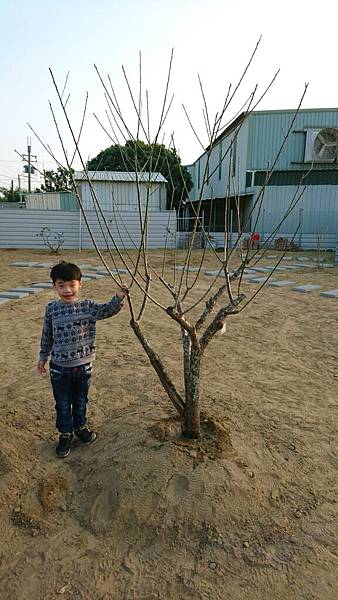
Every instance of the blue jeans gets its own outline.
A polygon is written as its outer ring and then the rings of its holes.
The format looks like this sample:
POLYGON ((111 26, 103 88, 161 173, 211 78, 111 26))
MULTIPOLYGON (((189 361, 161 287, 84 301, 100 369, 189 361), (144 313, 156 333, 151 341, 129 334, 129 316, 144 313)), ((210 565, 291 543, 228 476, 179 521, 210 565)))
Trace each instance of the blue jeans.
POLYGON ((84 426, 86 422, 86 414, 88 398, 88 392, 90 384, 92 368, 91 362, 77 367, 62 367, 50 361, 50 377, 55 401, 56 417, 56 427, 61 434, 70 433, 84 426))

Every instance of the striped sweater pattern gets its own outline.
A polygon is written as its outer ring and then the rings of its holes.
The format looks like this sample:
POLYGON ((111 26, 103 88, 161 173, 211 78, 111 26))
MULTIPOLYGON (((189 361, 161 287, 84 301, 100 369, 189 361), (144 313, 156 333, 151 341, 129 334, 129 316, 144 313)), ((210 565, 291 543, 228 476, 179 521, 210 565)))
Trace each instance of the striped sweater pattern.
POLYGON ((65 367, 75 367, 92 361, 95 357, 95 349, 96 321, 111 317, 121 310, 123 303, 122 299, 114 296, 109 302, 102 304, 86 299, 68 303, 57 301, 53 301, 46 305, 42 334, 39 361, 46 361, 50 355, 52 362, 65 367))

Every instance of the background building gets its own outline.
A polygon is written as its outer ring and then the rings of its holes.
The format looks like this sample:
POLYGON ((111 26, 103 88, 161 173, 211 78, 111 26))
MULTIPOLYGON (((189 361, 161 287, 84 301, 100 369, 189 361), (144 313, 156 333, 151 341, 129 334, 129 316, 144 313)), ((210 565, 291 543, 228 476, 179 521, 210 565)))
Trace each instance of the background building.
MULTIPOLYGON (((166 180, 162 174, 154 172, 150 174, 145 172, 138 174, 131 172, 95 171, 88 173, 102 210, 112 211, 115 208, 125 211, 134 211, 138 210, 138 194, 140 194, 141 203, 144 208, 149 197, 149 211, 156 211, 166 210, 166 180)), ((89 183, 84 172, 75 172, 74 177, 78 187, 85 209, 89 210, 93 210, 93 199, 89 183)))
MULTIPOLYGON (((287 141, 279 155, 279 149, 294 117, 294 111, 290 110, 252 112, 246 119, 243 114, 230 124, 215 141, 210 152, 209 148, 188 168, 193 178, 194 186, 189 195, 191 201, 195 203, 202 198, 202 216, 204 225, 211 233, 212 237, 222 243, 225 227, 235 238, 240 227, 248 234, 256 230, 264 240, 273 232, 288 210, 293 200, 302 194, 295 207, 280 228, 278 236, 291 239, 298 227, 295 242, 304 248, 316 248, 319 242, 321 247, 335 248, 338 232, 338 109, 308 109, 300 110, 293 124, 287 141), (267 181, 262 207, 258 210, 258 199, 264 181, 267 181), (226 198, 229 198, 227 215, 225 214, 226 198), (274 172, 269 176, 270 168, 274 172)), ((181 228, 190 229, 192 209, 187 205, 182 213, 181 228)))
POLYGON ((75 194, 69 191, 61 191, 57 192, 36 192, 24 194, 26 208, 29 209, 54 210, 78 210, 78 202, 75 194))
MULTIPOLYGON (((138 176, 140 185, 136 185, 137 177, 135 173, 111 172, 89 172, 90 179, 106 219, 110 234, 94 208, 90 186, 83 172, 76 172, 74 176, 84 207, 87 219, 99 247, 106 248, 108 243, 112 246, 113 237, 121 249, 139 247, 144 233, 138 210, 138 192, 144 208, 149 198, 149 211, 146 235, 149 248, 170 248, 175 245, 176 221, 176 210, 166 210, 166 180, 160 173, 143 173, 138 176)), ((14 209, 9 202, 1 211, 0 228, 0 248, 40 248, 44 246, 40 233, 45 226, 53 233, 63 234, 64 240, 63 248, 71 248, 82 249, 94 246, 78 204, 77 196, 71 192, 26 193, 26 204, 22 210, 14 209)))

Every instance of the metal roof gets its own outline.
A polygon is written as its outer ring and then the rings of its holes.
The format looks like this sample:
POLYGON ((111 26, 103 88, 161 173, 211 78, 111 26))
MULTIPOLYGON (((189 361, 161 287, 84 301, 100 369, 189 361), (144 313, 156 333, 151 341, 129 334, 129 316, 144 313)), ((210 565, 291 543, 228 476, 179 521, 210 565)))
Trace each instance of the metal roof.
MULTIPOLYGON (((136 172, 127 172, 105 171, 88 171, 86 175, 86 173, 82 171, 75 171, 74 176, 75 181, 87 180, 87 175, 93 181, 98 181, 131 182, 129 181, 136 182, 136 172)), ((147 182, 166 183, 167 181, 161 173, 155 172, 150 173, 146 172, 142 172, 138 174, 138 181, 147 182)))

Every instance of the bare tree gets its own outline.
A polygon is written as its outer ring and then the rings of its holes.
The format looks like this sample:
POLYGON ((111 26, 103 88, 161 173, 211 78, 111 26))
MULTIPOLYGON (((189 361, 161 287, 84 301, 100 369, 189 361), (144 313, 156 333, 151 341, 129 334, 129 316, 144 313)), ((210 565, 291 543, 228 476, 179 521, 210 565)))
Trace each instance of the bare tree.
MULTIPOLYGON (((241 222, 239 184, 232 176, 232 165, 235 160, 234 145, 246 120, 276 80, 277 72, 259 95, 257 86, 250 91, 240 110, 229 120, 228 115, 257 50, 259 41, 237 83, 229 88, 219 111, 211 118, 202 82, 199 78, 202 108, 207 143, 202 143, 187 109, 183 107, 189 125, 206 154, 198 200, 192 203, 183 193, 179 208, 185 203, 189 206, 193 221, 182 266, 177 265, 177 232, 168 224, 161 269, 155 268, 147 246, 147 235, 151 197, 151 176, 156 170, 156 161, 153 155, 140 159, 140 152, 135 152, 134 171, 137 193, 140 240, 135 253, 129 252, 122 235, 112 235, 111 223, 102 210, 80 149, 80 140, 87 103, 86 99, 80 133, 76 135, 63 96, 52 72, 51 76, 73 146, 72 152, 67 152, 59 123, 51 103, 50 108, 63 152, 65 167, 71 174, 73 188, 94 246, 102 262, 114 281, 119 284, 118 276, 111 269, 110 260, 115 268, 117 255, 129 275, 129 290, 128 301, 131 327, 137 337, 169 398, 181 417, 183 435, 194 439, 200 436, 200 377, 202 361, 207 347, 217 333, 224 333, 227 319, 242 312, 261 291, 266 282, 248 296, 243 290, 243 275, 247 267, 259 261, 258 251, 252 248, 250 238, 244 250, 242 241, 249 221, 253 220, 252 231, 254 231, 261 211, 265 190, 290 133, 306 90, 306 86, 298 107, 283 138, 280 148, 267 172, 265 181, 245 221, 241 222), (174 382, 163 361, 150 342, 142 325, 142 319, 150 302, 160 309, 162 316, 154 323, 154 327, 160 329, 162 319, 171 318, 180 329, 182 344, 182 384, 174 382), (202 219, 201 208, 205 189, 214 173, 221 165, 227 165, 228 179, 225 190, 224 249, 221 255, 215 251, 206 226, 202 219), (109 260, 104 256, 94 236, 71 170, 75 153, 79 159, 91 191, 92 200, 109 255, 109 260), (203 293, 197 285, 200 280, 207 252, 212 252, 219 266, 203 293), (235 242, 229 234, 230 198, 237 207, 238 234, 235 242), (213 152, 221 135, 230 122, 234 124, 224 149, 215 161, 213 152), (202 236, 204 248, 198 255, 198 264, 192 269, 197 236, 202 236), (148 190, 145 201, 141 196, 140 183, 145 177, 148 183, 148 190), (141 292, 141 301, 136 305, 133 286, 137 286, 141 292), (163 294, 156 295, 153 290, 154 281, 162 285, 163 294), (164 300, 171 297, 170 305, 164 300)), ((148 91, 143 92, 141 57, 139 65, 139 84, 137 92, 134 96, 125 68, 123 73, 136 119, 135 134, 127 122, 110 77, 105 81, 95 66, 107 103, 106 124, 95 114, 96 119, 112 142, 120 145, 127 140, 133 140, 137 149, 141 137, 149 144, 157 144, 160 138, 164 139, 164 126, 174 98, 169 92, 173 57, 171 56, 159 120, 152 135, 148 91)), ((304 191, 303 179, 290 201, 288 209, 269 237, 261 242, 260 253, 272 243, 282 224, 297 204, 304 191)), ((283 256, 282 254, 267 279, 272 276, 283 256)), ((118 221, 118 206, 115 206, 113 220, 118 221)), ((37 136, 49 153, 55 158, 49 147, 37 136)), ((174 137, 171 133, 168 143, 174 145, 174 137)), ((120 218, 120 228, 126 227, 120 218)), ((131 247, 136 242, 131 239, 131 247)))
POLYGON ((45 246, 50 249, 50 254, 58 254, 60 249, 64 242, 64 236, 63 232, 61 233, 56 232, 52 232, 49 227, 45 226, 41 230, 37 235, 38 237, 42 237, 45 246))

